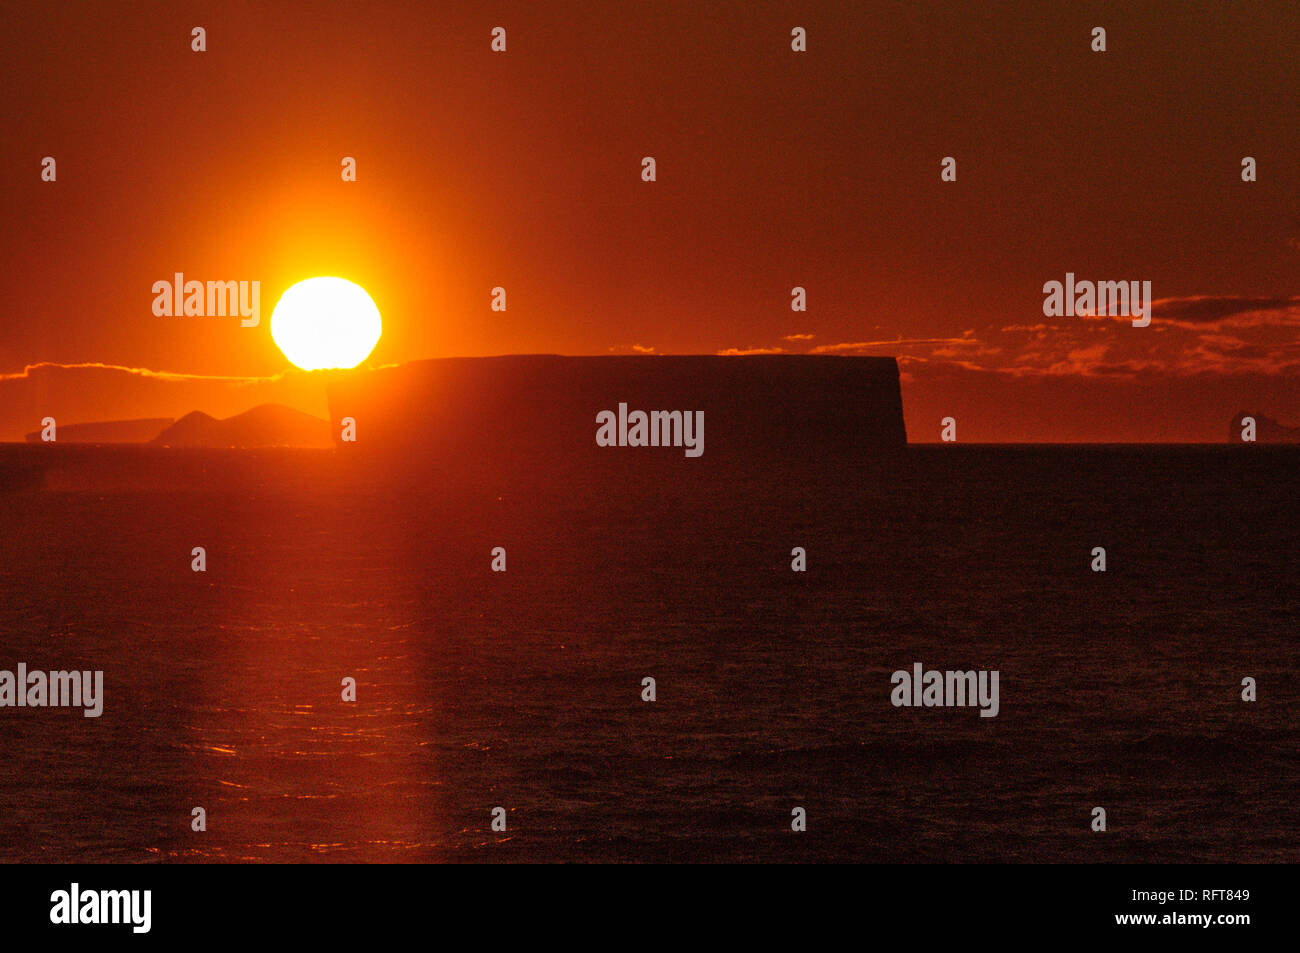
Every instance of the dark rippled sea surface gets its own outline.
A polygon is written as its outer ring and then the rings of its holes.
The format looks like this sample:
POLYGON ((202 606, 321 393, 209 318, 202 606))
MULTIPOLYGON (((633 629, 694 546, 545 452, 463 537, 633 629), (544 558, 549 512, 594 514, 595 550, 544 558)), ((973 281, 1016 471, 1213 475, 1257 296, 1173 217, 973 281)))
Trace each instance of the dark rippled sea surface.
POLYGON ((69 709, 0 708, 0 859, 37 861, 1300 861, 1297 582, 1300 449, 1261 447, 913 447, 894 461, 784 463, 738 471, 668 457, 563 475, 466 473, 387 479, 349 467, 333 452, 10 447, 0 448, 0 669, 103 669, 106 701, 98 720, 69 709), (999 669, 1001 710, 893 708, 889 675, 917 662, 938 669, 999 669), (1108 572, 1090 572, 1093 546, 1106 547, 1108 572), (1108 832, 1089 831, 1093 807, 1107 809, 1108 832), (190 571, 192 547, 206 547, 207 573, 190 571), (507 549, 507 573, 489 571, 494 546, 507 549), (807 549, 807 573, 790 571, 792 547, 807 549), (807 832, 790 831, 792 807, 807 809, 807 832), (507 808, 507 831, 489 829, 494 806, 507 808), (206 808, 207 832, 191 831, 192 807, 206 808), (357 702, 340 700, 342 678, 356 678, 357 702), (1245 676, 1258 680, 1258 701, 1240 699, 1245 676), (657 679, 657 702, 640 700, 645 676, 657 679))

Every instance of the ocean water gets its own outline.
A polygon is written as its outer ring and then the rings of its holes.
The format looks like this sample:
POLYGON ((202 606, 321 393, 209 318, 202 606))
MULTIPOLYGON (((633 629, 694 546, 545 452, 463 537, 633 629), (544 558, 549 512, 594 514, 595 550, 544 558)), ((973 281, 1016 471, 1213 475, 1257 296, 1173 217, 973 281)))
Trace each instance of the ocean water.
POLYGON ((898 458, 695 468, 679 457, 568 473, 363 473, 331 451, 171 451, 147 448, 0 447, 0 669, 103 669, 105 714, 89 720, 77 709, 0 708, 0 859, 11 861, 944 861, 1300 861, 1297 583, 1298 447, 911 447, 898 458), (981 719, 976 708, 894 708, 889 675, 912 666, 1000 671, 1000 714, 981 719), (1108 572, 1090 572, 1092 547, 1107 548, 1108 572), (490 572, 492 547, 507 549, 507 573, 490 572), (790 571, 792 547, 807 549, 807 573, 790 571), (190 571, 192 547, 207 548, 207 572, 190 571), (1107 809, 1108 831, 1089 830, 1094 806, 1107 809), (789 830, 794 806, 806 808, 807 832, 789 830), (507 831, 489 829, 494 806, 507 808, 507 831), (357 702, 340 700, 342 678, 356 678, 357 702), (1245 676, 1258 680, 1258 701, 1240 700, 1245 676), (206 808, 207 831, 191 831, 192 807, 206 808), (643 677, 657 679, 657 701, 641 701, 643 677), (13 476, 41 463, 40 483, 13 476))

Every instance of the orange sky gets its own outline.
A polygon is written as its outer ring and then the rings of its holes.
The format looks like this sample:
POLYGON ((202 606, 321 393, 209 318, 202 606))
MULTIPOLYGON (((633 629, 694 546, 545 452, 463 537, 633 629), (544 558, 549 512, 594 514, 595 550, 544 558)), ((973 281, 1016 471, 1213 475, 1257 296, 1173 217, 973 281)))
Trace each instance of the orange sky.
MULTIPOLYGON (((5 215, 0 374, 21 374, 27 364, 88 362, 200 376, 269 377, 289 368, 269 337, 269 311, 282 290, 305 277, 335 273, 367 288, 386 321, 373 362, 506 353, 710 353, 750 349, 899 355, 911 439, 936 440, 940 416, 958 416, 960 440, 1221 440, 1232 413, 1245 408, 1300 423, 1300 82, 1300 4, 1007 3, 960 4, 632 3, 462 3, 84 5, 7 4, 0 25, 8 41, 0 148, 5 215), (1151 280, 1157 304, 1151 328, 1134 329, 1126 319, 1044 318, 1042 284, 1070 273, 1093 280, 1151 280), (153 316, 151 285, 179 270, 189 278, 261 281, 263 325, 242 329, 237 319, 153 316), (808 53, 790 52, 791 27, 808 29, 808 53), (792 286, 808 288, 808 312, 790 311, 792 286), (643 155, 657 157, 658 182, 639 180, 643 155), (342 156, 357 157, 358 182, 340 181, 342 156), (507 53, 489 51, 490 30, 507 27, 507 53), (40 182, 40 158, 57 159, 58 182, 40 182), (191 27, 206 27, 208 52, 190 51, 191 27), (1107 53, 1088 48, 1094 25, 1108 29, 1107 53), (507 288, 508 312, 489 310, 491 288, 507 288), (939 182, 939 161, 958 160, 957 182, 939 182), (1258 182, 1240 181, 1245 155, 1257 158, 1258 182)), ((0 380, 0 436, 13 440, 4 400, 21 382, 0 380)))

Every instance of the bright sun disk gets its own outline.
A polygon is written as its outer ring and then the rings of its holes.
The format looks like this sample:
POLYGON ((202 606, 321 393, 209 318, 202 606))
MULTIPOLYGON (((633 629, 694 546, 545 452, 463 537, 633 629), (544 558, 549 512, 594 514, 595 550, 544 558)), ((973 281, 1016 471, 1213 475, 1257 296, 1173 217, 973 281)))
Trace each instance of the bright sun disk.
POLYGON ((282 294, 272 313, 270 327, 272 337, 289 361, 305 370, 355 367, 369 355, 380 338, 382 329, 379 311, 367 292, 357 284, 337 277, 316 277, 296 283, 282 294))

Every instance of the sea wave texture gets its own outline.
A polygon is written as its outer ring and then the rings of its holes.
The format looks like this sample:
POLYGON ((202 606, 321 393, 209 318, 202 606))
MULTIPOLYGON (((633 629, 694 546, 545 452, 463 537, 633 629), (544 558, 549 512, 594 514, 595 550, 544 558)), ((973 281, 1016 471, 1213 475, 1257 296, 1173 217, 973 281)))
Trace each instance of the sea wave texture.
POLYGON ((102 718, 67 709, 0 708, 0 858, 12 861, 535 861, 1164 862, 1300 860, 1297 621, 1298 451, 1290 447, 916 447, 885 461, 783 461, 695 473, 679 453, 654 464, 554 475, 456 474, 386 482, 349 467, 336 451, 172 452, 149 447, 66 451, 49 467, 42 447, 0 448, 0 473, 14 474, 0 498, 0 668, 103 669, 106 697, 102 718), (890 673, 913 666, 1000 671, 1000 714, 982 719, 975 708, 894 708, 890 673), (1108 571, 1091 572, 1093 546, 1106 547, 1108 571), (207 572, 191 572, 192 547, 206 548, 207 572), (506 548, 507 573, 490 571, 494 546, 506 548), (1089 829, 1095 806, 1107 809, 1107 832, 1089 829), (792 808, 806 808, 807 832, 791 831, 792 808), (1242 678, 1258 680, 1258 701, 1242 701, 1242 678), (790 570, 794 546, 807 550, 807 572, 790 570), (507 809, 507 831, 490 830, 495 806, 507 809), (207 831, 191 830, 193 807, 206 809, 207 831), (657 701, 641 701, 644 677, 656 679, 657 701), (346 677, 357 682, 355 703, 340 699, 346 677))

